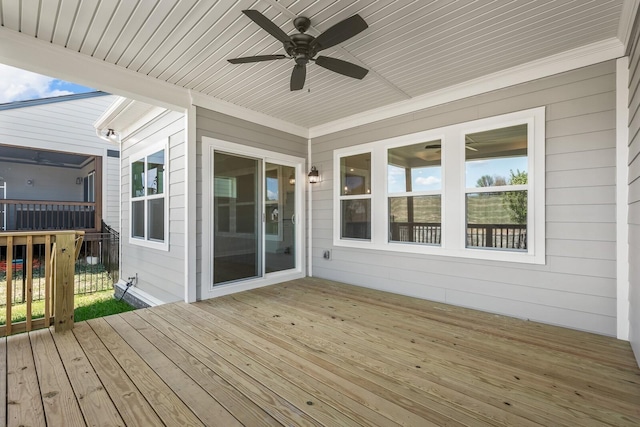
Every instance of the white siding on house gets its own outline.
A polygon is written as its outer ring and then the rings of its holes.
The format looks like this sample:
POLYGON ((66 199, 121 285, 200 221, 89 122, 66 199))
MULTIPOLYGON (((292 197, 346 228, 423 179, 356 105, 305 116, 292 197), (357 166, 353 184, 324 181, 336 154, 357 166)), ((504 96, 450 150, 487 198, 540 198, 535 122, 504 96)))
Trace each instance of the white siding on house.
POLYGON ((629 234, 629 261, 630 269, 629 273, 630 289, 629 297, 630 307, 629 319, 630 323, 630 340, 637 360, 640 365, 640 31, 637 31, 629 60, 629 124, 629 188, 629 210, 628 214, 629 234))
MULTIPOLYGON (((103 203, 103 218, 106 223, 117 230, 118 222, 119 162, 108 161, 106 157, 107 150, 120 150, 118 145, 101 139, 96 136, 93 124, 116 99, 114 95, 89 96, 84 98, 80 94, 80 98, 49 102, 45 100, 35 102, 15 103, 16 108, 0 109, 0 144, 30 148, 99 156, 103 157, 103 192, 109 196, 103 203)), ((30 192, 40 200, 52 200, 54 192, 45 196, 30 192)), ((83 185, 78 186, 79 198, 58 200, 82 200, 83 185)), ((48 168, 47 173, 56 178, 59 173, 53 172, 53 168, 48 168)), ((80 170, 76 170, 74 180, 80 174, 80 170)), ((41 189, 45 187, 34 186, 32 190, 41 189)), ((31 198, 25 194, 19 198, 31 198)))
POLYGON ((125 280, 138 274, 137 288, 164 302, 180 301, 184 299, 185 215, 184 196, 185 182, 185 143, 184 114, 175 112, 168 112, 158 119, 153 121, 136 133, 130 135, 122 144, 122 170, 121 193, 122 225, 121 240, 122 244, 121 269, 121 279, 125 280), (129 243, 130 229, 129 207, 130 191, 129 158, 149 146, 169 138, 169 152, 167 153, 169 178, 165 181, 169 183, 169 232, 167 237, 169 241, 169 251, 141 246, 129 243))
POLYGON ((313 187, 312 251, 314 276, 375 288, 608 335, 616 335, 615 179, 615 62, 611 61, 562 74, 317 138, 312 141, 312 157, 324 180, 313 187), (333 150, 341 148, 531 108, 546 105, 546 265, 535 265, 332 247, 333 216, 333 150), (322 252, 332 248, 331 260, 323 259, 322 252))
POLYGON ((307 140, 303 138, 219 113, 203 108, 197 108, 196 128, 197 158, 197 193, 196 198, 197 202, 196 247, 196 266, 197 299, 201 299, 202 273, 202 215, 203 197, 202 190, 203 171, 202 146, 202 137, 204 136, 253 147, 299 157, 307 158, 307 140))

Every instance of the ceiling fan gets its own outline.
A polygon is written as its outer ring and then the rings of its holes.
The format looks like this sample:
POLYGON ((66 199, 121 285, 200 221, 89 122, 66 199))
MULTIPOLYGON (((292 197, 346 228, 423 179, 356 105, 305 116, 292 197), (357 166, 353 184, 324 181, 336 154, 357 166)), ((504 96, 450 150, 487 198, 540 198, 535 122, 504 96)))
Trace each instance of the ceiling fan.
POLYGON ((305 17, 298 17, 293 20, 294 26, 300 32, 290 36, 260 12, 256 10, 243 10, 242 12, 262 28, 282 43, 287 54, 265 55, 228 59, 229 63, 236 64, 249 63, 283 59, 294 59, 295 63, 291 77, 290 86, 290 91, 301 90, 304 86, 306 75, 306 65, 312 60, 318 65, 329 70, 353 78, 362 79, 367 75, 368 70, 352 63, 338 59, 324 56, 315 57, 318 52, 341 43, 365 30, 368 26, 364 19, 357 14, 350 17, 332 26, 317 37, 305 34, 310 26, 310 20, 305 17))

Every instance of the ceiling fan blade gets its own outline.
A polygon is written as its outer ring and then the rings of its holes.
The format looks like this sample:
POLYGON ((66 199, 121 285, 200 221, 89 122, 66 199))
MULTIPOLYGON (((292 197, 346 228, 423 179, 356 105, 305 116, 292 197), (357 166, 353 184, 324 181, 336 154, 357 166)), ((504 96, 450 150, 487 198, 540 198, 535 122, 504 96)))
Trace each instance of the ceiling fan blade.
POLYGON ((294 67, 291 77, 290 86, 290 91, 301 90, 304 86, 306 75, 306 66, 297 64, 294 67))
POLYGON ((323 50, 341 43, 356 35, 369 27, 366 22, 360 15, 356 14, 332 26, 317 37, 311 44, 312 47, 316 47, 316 51, 323 50))
POLYGON ((316 64, 322 67, 340 74, 350 77, 358 79, 362 79, 368 74, 368 70, 352 63, 345 61, 337 59, 324 56, 320 56, 315 59, 316 64))
POLYGON ((274 37, 283 43, 290 43, 291 41, 290 37, 279 27, 275 24, 269 19, 257 10, 243 10, 242 12, 251 19, 262 28, 274 37))
POLYGON ((281 54, 277 55, 268 55, 256 56, 236 58, 232 59, 228 59, 228 62, 235 64, 250 63, 282 59, 286 58, 286 56, 281 54))
POLYGON ((465 145, 465 148, 472 151, 478 152, 479 150, 475 148, 468 145, 465 145))

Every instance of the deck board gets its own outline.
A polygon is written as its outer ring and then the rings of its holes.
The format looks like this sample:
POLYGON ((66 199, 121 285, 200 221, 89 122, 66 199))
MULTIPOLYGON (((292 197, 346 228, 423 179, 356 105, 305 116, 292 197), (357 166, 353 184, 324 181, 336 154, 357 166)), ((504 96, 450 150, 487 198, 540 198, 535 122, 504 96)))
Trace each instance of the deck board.
POLYGON ((192 304, 176 303, 78 323, 73 331, 62 334, 44 330, 8 337, 0 345, 0 425, 27 425, 243 425, 248 426, 477 425, 640 426, 640 372, 628 343, 615 339, 312 278, 308 278, 192 304))
MULTIPOLYGON (((76 338, 116 407, 124 422, 129 425, 161 425, 160 419, 129 377, 126 371, 122 370, 105 345, 86 322, 75 325, 73 332, 76 338)), ((127 370, 136 369, 136 366, 127 366, 127 370)))
POLYGON ((47 426, 62 425, 71 427, 76 426, 84 426, 85 422, 74 393, 57 350, 50 330, 42 329, 29 334, 42 398, 47 426))
POLYGON ((118 316, 110 316, 105 319, 114 329, 139 355, 143 356, 145 361, 163 380, 172 390, 191 410, 204 424, 209 426, 218 424, 230 427, 240 425, 236 418, 232 415, 211 396, 206 393, 197 383, 183 373, 173 361, 167 357, 156 347, 146 339, 144 335, 132 327, 124 318, 131 316, 126 313, 118 316))
POLYGON ((7 425, 12 426, 24 425, 35 426, 45 426, 44 412, 38 384, 37 375, 28 334, 11 336, 7 338, 7 425))
POLYGON ((117 333, 105 320, 105 318, 91 320, 87 322, 109 350, 113 358, 128 375, 138 389, 161 419, 165 425, 179 425, 202 426, 202 422, 192 413, 182 400, 178 398, 151 367, 145 362, 144 358, 137 354, 117 333))
POLYGON ((122 418, 80 345, 71 331, 53 333, 54 340, 66 372, 87 425, 124 425, 122 418))

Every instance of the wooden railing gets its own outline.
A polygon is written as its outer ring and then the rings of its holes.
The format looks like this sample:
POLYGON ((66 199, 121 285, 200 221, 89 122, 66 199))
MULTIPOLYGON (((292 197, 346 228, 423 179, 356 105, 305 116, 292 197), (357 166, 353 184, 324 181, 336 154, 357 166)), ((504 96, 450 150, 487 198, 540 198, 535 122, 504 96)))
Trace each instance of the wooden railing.
MULTIPOLYGON (((467 227, 466 246, 471 247, 479 247, 513 249, 527 249, 527 229, 526 225, 513 224, 469 224, 467 227)), ((390 237, 391 241, 400 242, 410 242, 430 244, 441 244, 441 223, 403 222, 391 222, 390 237)))
POLYGON ((0 200, 0 229, 10 231, 61 230, 95 230, 101 223, 100 213, 94 202, 46 201, 24 200, 7 200, 0 200))
POLYGON ((0 306, 5 304, 6 316, 6 324, 0 327, 0 337, 15 333, 29 331, 54 325, 56 331, 73 329, 74 300, 74 279, 75 261, 78 255, 84 236, 84 231, 57 231, 55 232, 8 232, 0 233, 0 253, 2 261, 0 265, 0 274, 4 276, 4 281, 0 280, 0 284, 4 287, 4 299, 0 302, 0 306), (40 262, 33 255, 35 245, 44 245, 45 281, 44 318, 33 319, 32 305, 33 301, 32 289, 33 281, 33 268, 34 262, 40 262), (13 323, 11 319, 12 313, 12 282, 20 270, 25 280, 26 288, 25 297, 26 313, 26 320, 21 322, 13 323), (22 253, 20 257, 16 256, 18 252, 22 253))

